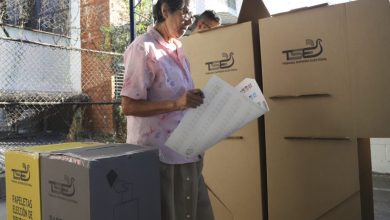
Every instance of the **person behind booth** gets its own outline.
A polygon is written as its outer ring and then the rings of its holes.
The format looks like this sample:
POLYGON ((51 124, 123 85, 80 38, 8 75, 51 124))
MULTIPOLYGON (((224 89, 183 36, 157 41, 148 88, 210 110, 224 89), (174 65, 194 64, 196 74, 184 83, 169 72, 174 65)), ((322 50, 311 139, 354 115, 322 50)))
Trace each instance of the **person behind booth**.
POLYGON ((202 175, 203 155, 198 155, 194 157, 186 157, 179 154, 165 145, 167 139, 179 124, 187 109, 202 105, 204 96, 201 90, 195 88, 191 75, 188 61, 182 50, 181 43, 178 39, 182 36, 192 21, 192 15, 188 8, 189 0, 158 0, 153 9, 155 25, 149 28, 145 34, 139 36, 129 45, 124 54, 125 71, 123 87, 121 93, 123 111, 127 119, 127 144, 158 146, 159 150, 161 185, 161 208, 162 220, 213 220, 214 216, 205 183, 202 175))
POLYGON ((195 33, 201 31, 207 30, 212 28, 217 27, 221 25, 221 19, 216 13, 214 10, 207 10, 203 12, 203 13, 196 17, 196 19, 194 23, 191 27, 192 33, 195 33))

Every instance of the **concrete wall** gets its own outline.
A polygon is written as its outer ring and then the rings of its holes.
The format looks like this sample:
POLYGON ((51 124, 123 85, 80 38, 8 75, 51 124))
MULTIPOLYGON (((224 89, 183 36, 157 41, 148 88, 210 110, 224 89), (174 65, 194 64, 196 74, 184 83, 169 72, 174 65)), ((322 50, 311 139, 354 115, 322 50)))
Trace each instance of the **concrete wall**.
POLYGON ((390 174, 390 139, 382 138, 373 138, 375 139, 371 139, 371 148, 372 168, 373 172, 390 174))
MULTIPOLYGON (((8 92, 22 92, 26 93, 33 92, 64 92, 81 93, 81 76, 80 57, 78 52, 73 52, 69 50, 57 49, 25 43, 20 43, 2 40, 2 46, 0 54, 0 62, 2 66, 0 69, 0 88, 8 92)), ((37 41, 49 44, 59 43, 61 45, 70 45, 70 39, 61 36, 57 36, 46 33, 40 33, 13 27, 5 27, 11 38, 16 39, 23 39, 31 41, 37 41)))
POLYGON ((217 12, 226 12, 231 14, 232 15, 237 17, 239 14, 243 0, 235 0, 236 4, 236 8, 235 10, 229 7, 228 8, 227 0, 216 0, 212 1, 200 0, 191 0, 190 3, 190 7, 194 15, 195 14, 201 14, 203 11, 211 9, 217 12))

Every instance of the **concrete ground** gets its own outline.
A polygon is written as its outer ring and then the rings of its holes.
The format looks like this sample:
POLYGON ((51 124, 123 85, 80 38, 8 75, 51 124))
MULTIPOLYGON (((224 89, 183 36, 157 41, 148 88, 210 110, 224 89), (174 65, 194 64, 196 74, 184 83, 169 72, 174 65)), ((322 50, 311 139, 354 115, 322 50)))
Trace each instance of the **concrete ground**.
POLYGON ((6 220, 6 215, 5 206, 5 202, 6 201, 2 200, 0 202, 0 220, 6 220))
MULTIPOLYGON (((389 220, 390 218, 390 175, 373 175, 374 197, 375 220, 389 220)), ((4 198, 0 198, 0 220, 6 220, 5 203, 5 202, 4 198)))
POLYGON ((5 203, 5 177, 3 173, 0 173, 0 220, 6 220, 6 216, 5 203))
POLYGON ((374 204, 375 220, 389 220, 390 218, 390 175, 375 175, 374 173, 373 178, 373 186, 374 200, 374 204))

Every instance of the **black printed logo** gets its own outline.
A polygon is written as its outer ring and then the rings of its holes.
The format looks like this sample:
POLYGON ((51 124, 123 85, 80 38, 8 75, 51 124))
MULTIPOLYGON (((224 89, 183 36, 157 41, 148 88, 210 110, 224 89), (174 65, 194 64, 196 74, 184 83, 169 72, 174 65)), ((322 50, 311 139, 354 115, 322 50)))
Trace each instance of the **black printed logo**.
POLYGON ((26 182, 30 180, 30 165, 25 163, 22 163, 22 168, 24 169, 11 169, 13 175, 13 179, 17 181, 21 181, 26 182))
MULTIPOLYGON (((224 59, 207 62, 205 63, 206 67, 207 65, 208 71, 214 71, 212 73, 222 72, 226 72, 226 70, 234 66, 235 61, 234 58, 234 53, 232 52, 228 53, 222 53, 222 58, 224 59)), ((209 74, 211 72, 207 73, 209 74)))
POLYGON ((115 192, 116 197, 111 197, 113 200, 117 199, 113 204, 113 212, 112 220, 121 220, 125 219, 140 220, 140 203, 139 199, 134 197, 134 184, 128 180, 121 177, 115 170, 111 170, 106 174, 106 178, 110 188, 115 192))
POLYGON ((58 195, 69 197, 72 197, 75 193, 75 178, 71 177, 69 177, 65 175, 64 178, 65 181, 63 182, 58 182, 50 180, 48 181, 51 187, 51 193, 58 195))
POLYGON ((295 49, 291 49, 282 51, 282 52, 285 56, 286 61, 282 63, 285 64, 291 64, 308 62, 323 61, 327 59, 325 58, 319 58, 319 56, 323 53, 324 49, 322 43, 322 39, 318 39, 314 42, 313 40, 307 38, 306 43, 307 47, 295 49))

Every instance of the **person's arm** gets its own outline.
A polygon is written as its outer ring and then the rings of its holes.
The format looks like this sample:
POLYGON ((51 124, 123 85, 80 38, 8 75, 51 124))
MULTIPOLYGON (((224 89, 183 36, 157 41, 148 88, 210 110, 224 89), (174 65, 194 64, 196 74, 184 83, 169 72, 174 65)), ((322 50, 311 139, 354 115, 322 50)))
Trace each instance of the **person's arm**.
POLYGON ((126 116, 130 116, 146 117, 174 111, 183 110, 189 108, 195 108, 202 104, 204 97, 202 91, 199 89, 194 89, 185 92, 182 96, 175 100, 154 101, 140 100, 133 99, 126 96, 122 96, 122 104, 123 112, 126 116))

